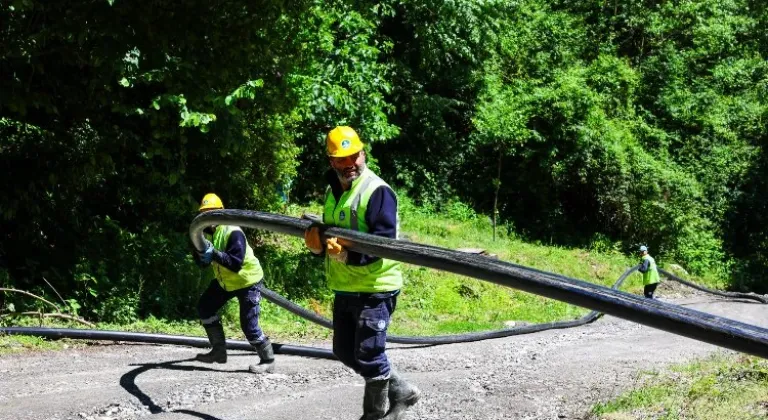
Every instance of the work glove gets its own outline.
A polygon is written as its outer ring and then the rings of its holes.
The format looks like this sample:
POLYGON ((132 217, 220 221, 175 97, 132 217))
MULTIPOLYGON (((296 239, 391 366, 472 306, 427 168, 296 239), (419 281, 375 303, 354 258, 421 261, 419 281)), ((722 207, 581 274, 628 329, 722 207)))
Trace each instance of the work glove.
POLYGON ((205 239, 205 251, 198 253, 199 258, 201 263, 206 266, 211 264, 213 260, 214 252, 214 248, 213 244, 209 241, 205 239))
POLYGON ((342 245, 338 243, 338 238, 334 237, 328 239, 326 243, 326 251, 329 257, 337 261, 342 263, 346 263, 348 254, 347 250, 342 245))
POLYGON ((321 254, 323 251, 323 247, 319 227, 313 226, 305 230, 305 236, 304 234, 305 241, 305 245, 309 248, 312 253, 317 254, 321 254))

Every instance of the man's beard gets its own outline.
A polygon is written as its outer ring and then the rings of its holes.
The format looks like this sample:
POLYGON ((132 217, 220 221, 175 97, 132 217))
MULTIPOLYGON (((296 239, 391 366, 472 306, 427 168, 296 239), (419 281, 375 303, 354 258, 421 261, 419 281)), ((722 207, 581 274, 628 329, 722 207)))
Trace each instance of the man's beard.
POLYGON ((354 175, 346 176, 344 174, 344 170, 340 170, 335 168, 334 169, 339 180, 344 183, 350 184, 360 176, 367 166, 363 163, 364 164, 357 165, 353 174, 354 175))

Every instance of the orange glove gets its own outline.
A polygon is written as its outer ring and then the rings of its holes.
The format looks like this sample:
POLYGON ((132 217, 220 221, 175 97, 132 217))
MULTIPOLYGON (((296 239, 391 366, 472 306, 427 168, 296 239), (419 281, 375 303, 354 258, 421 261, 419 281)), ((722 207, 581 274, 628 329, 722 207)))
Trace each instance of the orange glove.
POLYGON ((327 239, 326 245, 326 251, 329 257, 339 262, 346 263, 347 257, 347 251, 342 245, 338 243, 338 238, 334 237, 327 239))
POLYGON ((320 234, 319 227, 315 226, 305 230, 305 236, 304 234, 305 241, 305 245, 315 254, 321 254, 323 251, 323 247, 320 234))

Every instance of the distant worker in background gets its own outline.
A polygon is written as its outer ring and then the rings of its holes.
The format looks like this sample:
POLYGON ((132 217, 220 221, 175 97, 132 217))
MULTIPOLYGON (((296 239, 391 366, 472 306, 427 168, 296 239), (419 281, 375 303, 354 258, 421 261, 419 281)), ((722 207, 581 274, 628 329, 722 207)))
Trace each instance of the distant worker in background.
MULTIPOLYGON (((219 225, 205 228, 204 232, 206 249, 202 252, 195 252, 196 260, 201 267, 206 268, 212 278, 209 286, 200 298, 198 304, 198 313, 211 344, 212 350, 208 353, 198 354, 196 360, 206 363, 227 363, 226 338, 218 311, 233 297, 238 297, 240 312, 240 324, 246 338, 256 351, 260 359, 260 364, 248 366, 252 373, 270 373, 274 371, 274 351, 269 339, 260 328, 259 323, 261 293, 260 288, 263 283, 263 270, 247 241, 244 233, 239 226, 219 225)), ((203 212, 224 208, 222 201, 216 194, 210 193, 203 198, 199 211, 203 212)))
MULTIPOLYGON (((404 412, 420 399, 420 391, 408 382, 392 365, 386 354, 386 338, 389 325, 403 281, 400 262, 347 250, 338 238, 325 238, 315 225, 305 231, 305 243, 312 253, 325 256, 325 271, 329 287, 335 292, 333 307, 333 351, 340 361, 365 379, 362 420, 396 420, 402 418, 404 412)), ((326 193, 323 218, 324 224, 353 230, 396 240, 398 225, 397 199, 393 189, 366 166, 366 155, 361 141, 352 127, 340 126, 330 131, 326 138, 327 155, 331 167, 326 176, 329 186, 326 193)))
POLYGON ((653 299, 653 295, 660 281, 660 277, 655 260, 648 254, 648 247, 642 245, 639 250, 642 260, 639 270, 643 275, 644 292, 644 296, 649 299, 653 299))

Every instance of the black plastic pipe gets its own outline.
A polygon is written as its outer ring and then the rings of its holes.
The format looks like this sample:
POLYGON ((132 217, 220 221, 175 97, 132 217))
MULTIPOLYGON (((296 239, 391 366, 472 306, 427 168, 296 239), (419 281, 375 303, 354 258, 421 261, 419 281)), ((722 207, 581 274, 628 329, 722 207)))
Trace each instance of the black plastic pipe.
MULTIPOLYGON (((341 239, 343 245, 354 251, 427 267, 438 269, 472 277, 577 305, 684 336, 768 359, 768 330, 763 328, 679 306, 648 299, 616 290, 559 275, 525 267, 479 255, 469 254, 437 247, 380 237, 345 229, 320 225, 324 235, 341 239)), ((192 222, 189 229, 190 238, 196 249, 202 251, 204 247, 203 228, 212 225, 234 225, 266 230, 301 237, 313 222, 287 216, 261 212, 238 210, 214 210, 199 214, 192 222)))
MULTIPOLYGON (((584 325, 593 322, 603 314, 593 311, 580 318, 567 321, 559 321, 479 332, 433 336, 411 336, 387 335, 387 342, 399 344, 426 345, 437 345, 463 343, 528 334, 554 329, 565 329, 584 325)), ((260 290, 262 295, 268 300, 296 315, 329 329, 333 328, 332 320, 328 319, 293 302, 263 285, 260 290)), ((611 288, 618 289, 629 275, 637 269, 639 265, 627 270, 615 283, 611 288)))
MULTIPOLYGON (((602 314, 597 311, 592 311, 582 317, 574 320, 550 322, 496 330, 437 336, 407 336, 387 335, 387 342, 400 344, 431 345, 454 344, 486 340, 540 332, 553 329, 565 329, 585 325, 598 319, 602 314)), ((332 321, 302 307, 289 300, 277 293, 262 286, 262 295, 279 306, 295 314, 327 328, 332 328, 332 321)), ((628 276, 638 269, 639 265, 625 271, 614 284, 612 288, 617 289, 621 286, 628 276)))
MULTIPOLYGON (((0 327, 0 333, 5 333, 11 335, 30 335, 56 339, 66 338, 75 339, 113 341, 136 342, 173 345, 179 345, 204 348, 210 346, 208 338, 176 335, 156 334, 129 332, 82 329, 43 328, 33 327, 0 327)), ((309 347, 273 343, 274 353, 280 354, 337 360, 331 350, 309 347)), ((246 341, 227 340, 227 348, 233 350, 240 350, 253 351, 253 346, 246 341)))
POLYGON ((727 292, 710 289, 683 279, 663 269, 658 269, 658 271, 666 277, 672 280, 692 288, 708 293, 724 297, 738 299, 745 299, 754 300, 768 305, 768 298, 754 293, 727 292))
MULTIPOLYGON (((56 339, 66 338, 75 339, 140 342, 144 343, 178 345, 197 347, 210 347, 209 342, 206 338, 185 336, 81 329, 20 327, 0 327, 0 333, 38 336, 56 339)), ((442 336, 422 337, 399 337, 398 343, 426 345, 447 344, 468 342, 540 332, 545 330, 571 328, 587 324, 595 321, 603 314, 593 311, 578 320, 545 323, 492 331, 442 336)), ((337 360, 331 351, 312 347, 295 346, 273 343, 276 354, 282 354, 321 358, 337 360)), ((268 291, 277 297, 287 309, 303 317, 305 312, 314 316, 309 320, 331 328, 332 322, 297 305, 274 292, 268 291)), ((227 340, 227 349, 253 351, 252 346, 246 341, 227 340)), ((628 276, 640 266, 635 266, 625 271, 612 287, 619 288, 628 276)), ((392 342, 392 336, 387 336, 388 342, 392 342)))
MULTIPOLYGON (((210 347, 207 338, 197 337, 95 330, 17 327, 0 328, 0 333, 39 336, 55 339, 63 338, 137 342, 159 344, 182 345, 196 347, 210 347)), ((492 331, 441 336, 419 337, 406 337, 388 336, 387 341, 406 344, 433 345, 462 343, 534 333, 552 329, 561 329, 577 327, 596 321, 603 313, 592 311, 586 315, 576 320, 545 323, 492 331)), ((274 343, 275 353, 337 360, 330 350, 311 347, 285 345, 274 343)), ((272 291, 268 291, 278 299, 285 308, 298 315, 303 316, 323 326, 332 327, 331 321, 301 307, 272 291), (305 314, 313 315, 308 318, 305 314)), ((251 345, 244 341, 227 340, 227 349, 253 351, 251 345)), ((639 265, 630 268, 623 273, 611 288, 619 289, 628 276, 638 269, 639 265)))

